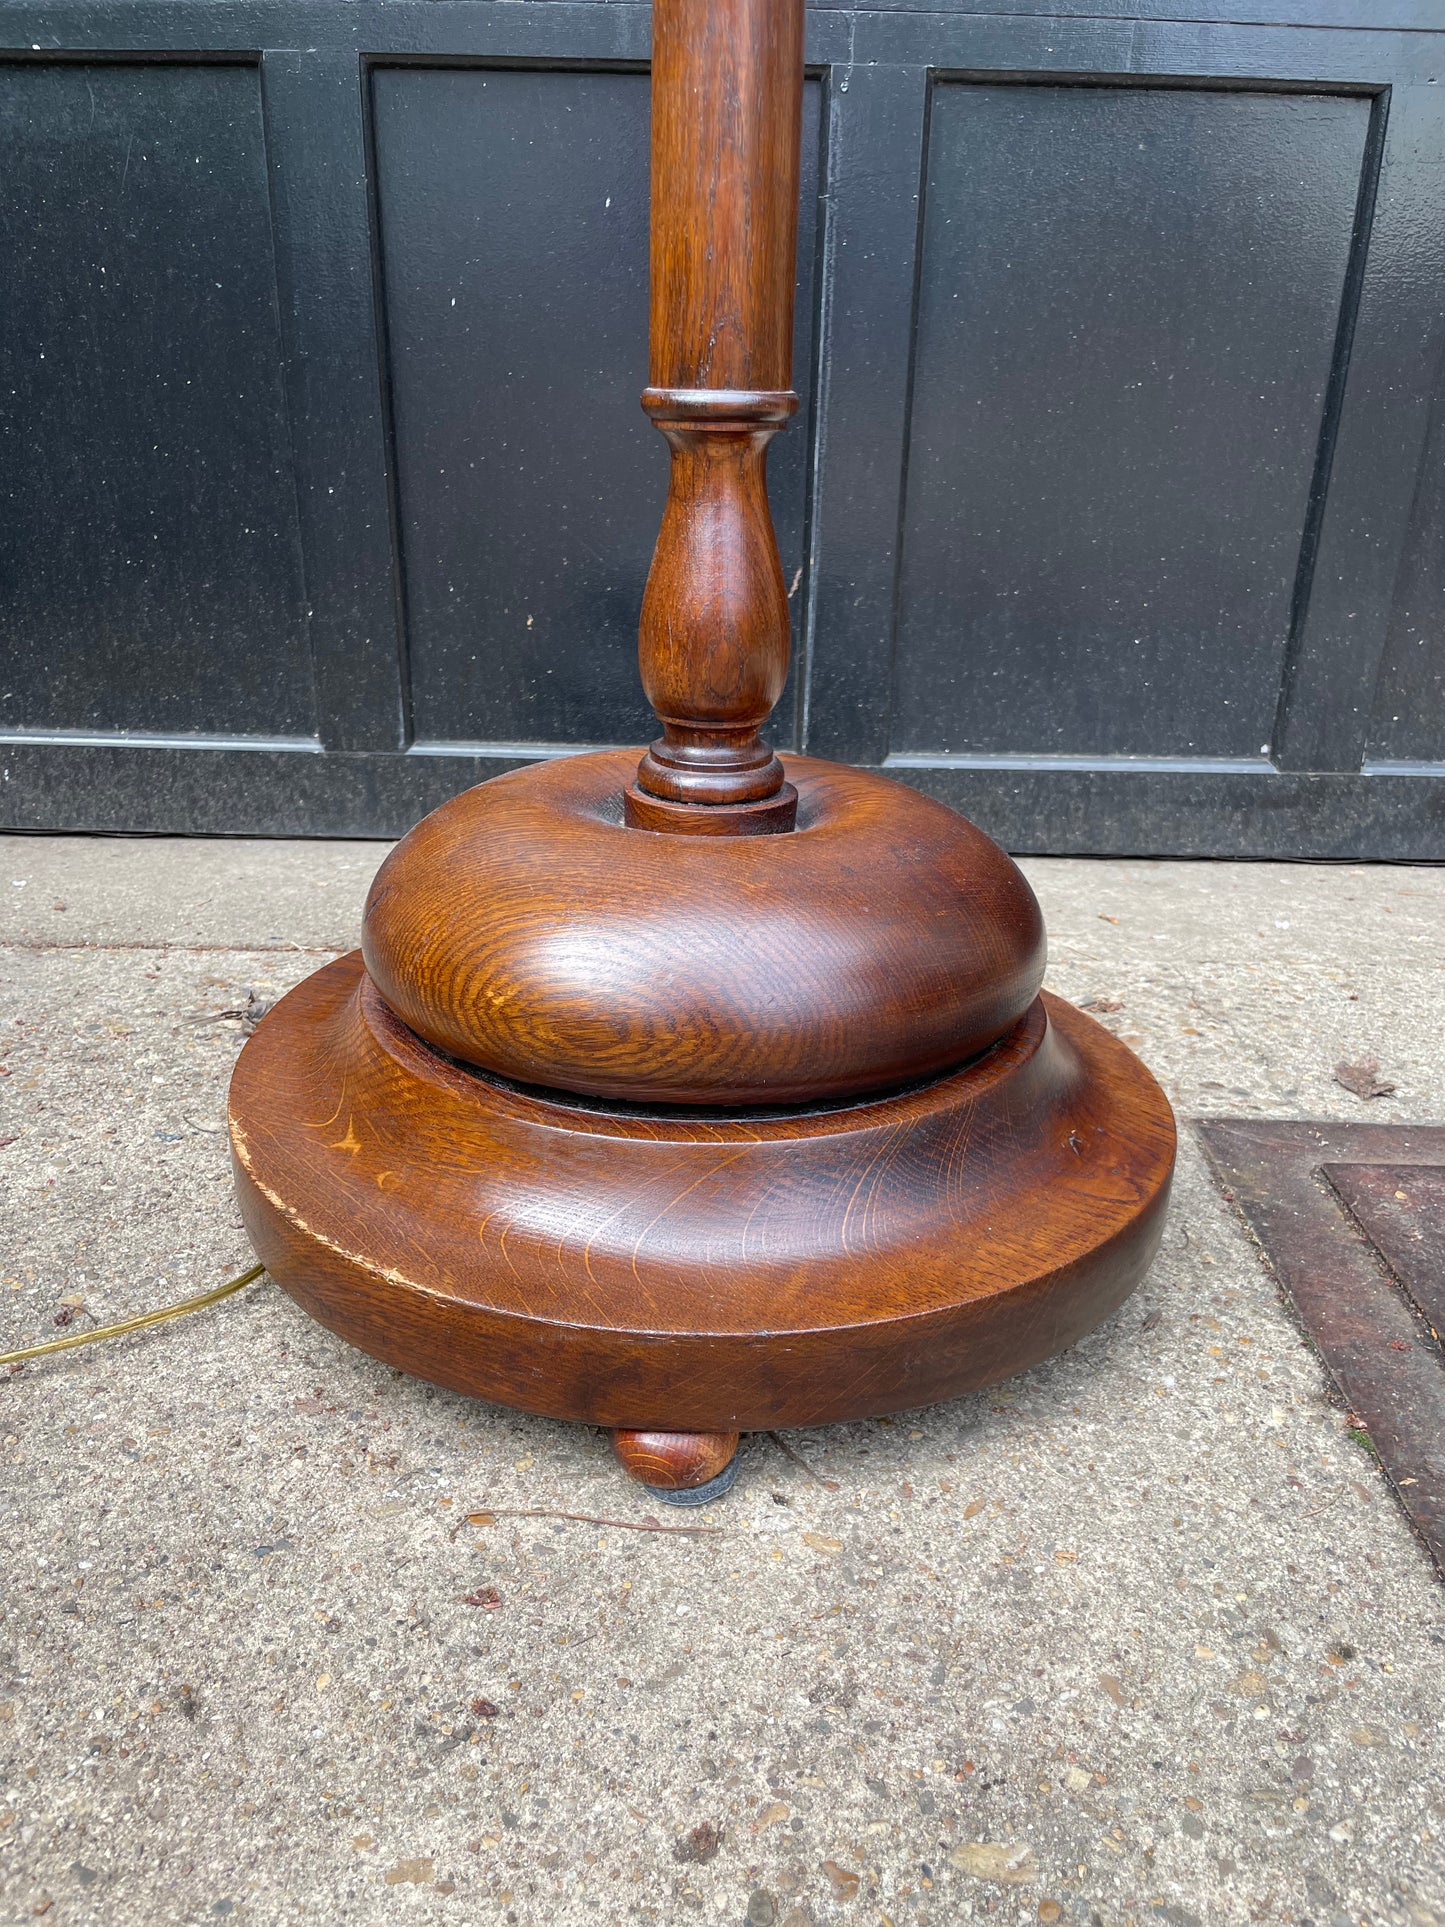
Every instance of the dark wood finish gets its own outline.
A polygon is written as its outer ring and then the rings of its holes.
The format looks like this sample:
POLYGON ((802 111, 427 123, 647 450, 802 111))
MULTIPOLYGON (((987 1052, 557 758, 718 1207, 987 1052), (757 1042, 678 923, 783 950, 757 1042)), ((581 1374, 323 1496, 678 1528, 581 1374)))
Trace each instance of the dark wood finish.
MULTIPOLYGON (((371 74, 381 305, 388 333, 399 547, 414 731, 431 743, 641 744, 658 731, 638 679, 638 614, 665 495, 669 452, 636 401, 647 379, 649 76, 645 69, 452 67, 411 63, 371 74)), ((770 446, 768 489, 795 621, 805 608, 804 554, 813 309, 816 305, 821 83, 806 83, 794 351, 799 427, 770 446)), ((793 677, 769 726, 789 745, 798 731, 793 677)), ((439 797, 429 797, 399 827, 409 828, 439 797)))
POLYGON ((719 1478, 735 1457, 740 1436, 737 1432, 704 1433, 618 1430, 612 1433, 613 1452, 631 1477, 640 1483, 665 1492, 692 1491, 719 1478))
POLYGON ((798 795, 796 788, 786 781, 773 795, 744 803, 717 803, 700 809, 696 804, 648 795, 634 781, 623 791, 623 813, 626 826, 666 834, 696 834, 720 836, 771 835, 791 830, 797 825, 798 795))
MULTIPOLYGON (((1445 1359, 1408 1296, 1409 1274, 1390 1276, 1402 1250, 1388 1232, 1374 1243, 1372 1211, 1357 1173, 1361 1165, 1389 1166, 1399 1177, 1390 1190, 1427 1187, 1438 1200, 1445 1171, 1445 1126, 1378 1126, 1329 1122, 1278 1123, 1256 1120, 1210 1119, 1197 1126, 1215 1175, 1230 1191, 1288 1294, 1351 1412, 1368 1434, 1397 1496, 1445 1575, 1445 1359), (1351 1236, 1351 1220, 1337 1199, 1358 1199, 1365 1237, 1351 1236)), ((1432 1236, 1442 1240, 1442 1222, 1436 1218, 1432 1236)))
MULTIPOLYGON (((671 453, 668 499, 643 602, 639 651, 643 687, 664 728, 637 768, 637 788, 645 795, 684 805, 739 805, 777 796, 785 787, 782 765, 758 733, 782 694, 789 663, 788 600, 766 493, 767 442, 797 407, 791 371, 803 74, 803 0, 654 0, 653 58, 650 384, 642 405, 667 439, 671 453)), ((645 827, 683 832, 692 827, 688 810, 654 812, 645 827)), ((707 825, 710 833, 757 834, 759 819, 745 814, 707 825)))
POLYGON ((803 6, 794 0, 659 0, 652 9, 652 77, 650 382, 654 390, 786 391, 790 389, 803 66, 803 6))
POLYGON ((452 1055, 523 1083, 636 1102, 735 1105, 827 1101, 940 1073, 985 1049, 1017 1021, 1037 992, 1046 960, 1042 920, 1029 885, 1006 854, 952 811, 882 778, 805 758, 786 759, 800 798, 799 828, 792 836, 660 837, 622 829, 617 801, 634 762, 628 751, 564 759, 496 779, 443 805, 407 836, 381 867, 368 900, 362 942, 368 970, 386 1002, 418 1033, 452 1055))
POLYGON ((362 953, 320 971, 283 1000, 243 1051, 232 1082, 231 1131, 240 1208, 267 1269, 319 1319, 378 1356, 469 1393, 612 1428, 627 1469, 676 1503, 703 1502, 726 1490, 738 1432, 857 1416, 949 1397, 1035 1362, 1086 1331, 1131 1291, 1159 1242, 1174 1156, 1174 1120, 1159 1086, 1122 1044, 1078 1012, 1040 994, 1044 931, 1032 891, 1004 851, 946 808, 875 775, 768 750, 758 735, 786 674, 788 611, 763 479, 766 440, 794 406, 788 380, 802 47, 802 0, 658 0, 654 98, 653 382, 644 403, 672 445, 672 480, 643 609, 640 658, 665 734, 635 769, 632 750, 575 757, 504 775, 436 809, 386 860, 367 900, 362 953))
POLYGON ((474 1396, 609 1427, 724 1432, 813 1424, 930 1403, 1008 1375, 1074 1342, 1123 1300, 1142 1276, 1161 1234, 1174 1151, 1173 1117, 1159 1087, 1129 1050, 1089 1018, 1047 996, 977 1065, 904 1094, 830 1110, 691 1115, 621 1106, 589 1111, 556 1096, 500 1085, 433 1052, 389 1012, 354 955, 319 971, 281 1001, 244 1048, 232 1083, 231 1126, 238 1193, 249 1235, 274 1278, 320 1321, 387 1362, 474 1396))

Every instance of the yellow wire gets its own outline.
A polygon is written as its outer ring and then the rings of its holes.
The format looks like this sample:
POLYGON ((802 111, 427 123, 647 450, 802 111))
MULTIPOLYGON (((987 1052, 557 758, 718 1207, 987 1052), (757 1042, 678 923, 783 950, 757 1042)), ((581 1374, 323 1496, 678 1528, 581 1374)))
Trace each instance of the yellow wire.
POLYGON ((238 1291, 263 1274, 266 1266, 259 1263, 242 1274, 207 1292, 175 1304, 110 1325, 0 1355, 0 1367, 18 1364, 37 1357, 97 1342, 154 1326, 208 1306, 238 1291))

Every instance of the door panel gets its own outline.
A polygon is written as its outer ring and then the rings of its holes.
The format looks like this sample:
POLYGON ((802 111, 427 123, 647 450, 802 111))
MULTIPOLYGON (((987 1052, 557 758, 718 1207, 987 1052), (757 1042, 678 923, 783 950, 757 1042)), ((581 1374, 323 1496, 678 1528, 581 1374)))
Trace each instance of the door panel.
POLYGON ((0 420, 0 569, 8 643, 0 726, 34 731, 308 735, 315 729, 271 237, 269 192, 257 65, 88 62, 0 64, 0 391, 8 400, 0 420))
MULTIPOLYGON (((649 82, 646 73, 409 68, 379 70, 373 84, 379 206, 414 728, 421 741, 645 742, 657 729, 637 682, 637 621, 666 486, 667 449, 638 406, 647 379, 649 82)), ((804 216, 800 235, 795 378, 805 411, 770 451, 770 488, 787 579, 801 574, 815 225, 804 216)), ((818 88, 809 86, 802 190, 804 210, 817 199, 818 88)), ((791 687, 773 729, 791 739, 791 687)))
POLYGON ((1245 757, 1260 755, 1272 732, 1355 219, 1370 110, 1366 99, 1154 88, 942 83, 932 100, 900 595, 893 748, 904 750, 1245 757))
POLYGON ((1371 755, 1375 760, 1445 765, 1445 411, 1438 412, 1415 498, 1409 539, 1399 579, 1394 617, 1376 699, 1371 755))
MULTIPOLYGON (((1418 0, 1273 0, 1242 25, 1223 6, 937 4, 811 7, 794 361, 804 409, 772 447, 770 486, 793 613, 793 669, 774 740, 883 770, 962 809, 1014 850, 1422 859, 1445 851, 1445 86, 1445 29, 1418 0)), ((636 622, 666 482, 667 448, 645 422, 649 8, 639 0, 427 7, 416 0, 307 0, 304 16, 271 0, 0 0, 0 636, 0 822, 22 828, 391 836, 455 790, 533 758, 652 734, 635 675, 636 622)))

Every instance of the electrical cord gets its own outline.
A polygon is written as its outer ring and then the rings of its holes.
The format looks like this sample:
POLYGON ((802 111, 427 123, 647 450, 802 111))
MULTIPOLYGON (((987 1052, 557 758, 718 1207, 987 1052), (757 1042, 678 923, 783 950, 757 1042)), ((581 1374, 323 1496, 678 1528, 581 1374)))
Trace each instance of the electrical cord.
POLYGON ((257 1264, 240 1275, 209 1291, 160 1309, 112 1324, 26 1348, 0 1354, 0 1367, 14 1366, 41 1356, 94 1343, 152 1327, 209 1306, 240 1290, 262 1275, 266 1269, 263 1264, 257 1264))

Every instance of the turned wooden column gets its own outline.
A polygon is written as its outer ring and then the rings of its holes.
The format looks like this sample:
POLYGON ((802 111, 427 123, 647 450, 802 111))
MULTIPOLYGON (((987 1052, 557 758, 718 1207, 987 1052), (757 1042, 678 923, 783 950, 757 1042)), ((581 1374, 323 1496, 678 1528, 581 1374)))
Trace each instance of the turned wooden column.
POLYGON ((626 794, 626 819, 633 827, 684 833, 756 834, 792 828, 798 798, 760 732, 784 688, 789 660, 788 601, 766 493, 767 444, 798 406, 790 385, 803 69, 803 0, 654 0, 652 72, 650 382, 642 403, 672 451, 668 497, 643 602, 639 652, 643 687, 663 726, 626 794))

